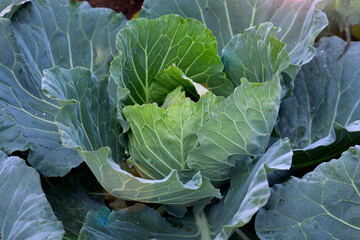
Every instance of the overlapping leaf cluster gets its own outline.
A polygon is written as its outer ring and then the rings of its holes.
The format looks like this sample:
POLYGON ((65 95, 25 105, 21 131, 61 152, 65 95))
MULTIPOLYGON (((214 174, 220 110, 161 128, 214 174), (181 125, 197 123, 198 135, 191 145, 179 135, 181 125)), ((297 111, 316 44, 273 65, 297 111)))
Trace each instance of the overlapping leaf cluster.
POLYGON ((0 217, 0 238, 73 239, 227 239, 235 232, 242 237, 241 229, 267 203, 256 217, 257 235, 263 239, 283 239, 287 237, 310 239, 345 236, 350 239, 359 231, 358 212, 358 147, 352 148, 339 159, 323 164, 300 180, 295 178, 270 190, 268 179, 270 172, 290 169, 292 162, 295 169, 316 165, 342 152, 359 141, 359 103, 358 44, 351 44, 352 51, 342 53, 345 43, 337 38, 322 39, 316 51, 313 45, 316 37, 328 22, 325 14, 318 9, 320 0, 293 1, 273 0, 244 1, 234 0, 197 0, 145 1, 140 18, 127 21, 122 15, 106 9, 91 9, 87 3, 74 3, 66 1, 6 1, 0 4, 0 91, 0 217), (8 156, 17 151, 27 152, 28 167, 22 159, 8 156), (107 206, 101 195, 116 197, 107 206), (135 205, 128 207, 127 201, 137 201, 135 205), (56 180, 47 177, 61 177, 61 184, 56 180), (42 176, 42 188, 36 168, 42 176), (164 219, 158 211, 170 217, 164 219))

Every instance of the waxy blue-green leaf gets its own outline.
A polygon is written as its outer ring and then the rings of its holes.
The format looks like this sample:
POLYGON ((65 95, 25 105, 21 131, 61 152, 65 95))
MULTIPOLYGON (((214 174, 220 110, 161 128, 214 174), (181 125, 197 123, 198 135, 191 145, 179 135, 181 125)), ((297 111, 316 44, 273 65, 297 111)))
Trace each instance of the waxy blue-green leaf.
POLYGON ((124 169, 128 166, 124 158, 124 150, 120 145, 118 137, 122 131, 120 125, 116 120, 116 114, 107 93, 107 82, 104 78, 101 82, 87 69, 78 67, 71 70, 56 68, 45 71, 45 76, 43 80, 43 89, 49 97, 56 99, 63 107, 57 115, 55 120, 59 128, 64 146, 76 149, 90 168, 101 185, 113 196, 127 200, 146 202, 177 204, 189 204, 195 201, 211 197, 221 197, 219 191, 212 186, 209 180, 202 178, 198 172, 185 184, 180 181, 176 170, 171 171, 165 178, 156 181, 135 177, 124 169))
POLYGON ((121 129, 115 118, 116 114, 107 94, 107 81, 104 79, 99 81, 93 73, 88 69, 77 67, 70 70, 56 67, 44 71, 44 77, 42 81, 42 88, 44 93, 50 98, 57 100, 63 107, 55 117, 55 121, 58 126, 61 136, 62 144, 66 147, 77 149, 82 156, 82 150, 91 151, 95 151, 103 147, 109 147, 112 151, 114 162, 123 162, 124 149, 120 145, 117 139, 121 132, 121 129))
POLYGON ((277 127, 281 137, 287 137, 291 140, 294 150, 294 160, 295 168, 300 168, 308 166, 315 165, 320 162, 328 160, 344 151, 350 146, 360 142, 360 76, 359 72, 360 64, 360 43, 352 42, 347 52, 340 59, 339 57, 343 52, 346 42, 341 39, 336 37, 321 40, 320 46, 317 49, 317 53, 313 61, 303 67, 295 81, 295 88, 293 96, 282 103, 279 115, 280 120, 277 127))
POLYGON ((24 151, 30 149, 28 159, 31 165, 38 169, 41 173, 47 176, 63 176, 72 168, 77 166, 83 161, 76 151, 62 147, 60 138, 54 118, 60 108, 59 104, 47 98, 41 91, 41 80, 43 76, 42 70, 56 66, 67 68, 78 66, 85 66, 89 68, 99 76, 108 75, 109 64, 115 51, 115 35, 124 25, 125 19, 122 14, 117 14, 111 10, 101 9, 93 9, 86 3, 82 4, 74 3, 64 0, 54 1, 46 0, 46 1, 26 3, 9 19, 0 19, 0 47, 1 51, 0 70, 0 149, 9 154, 17 150, 24 151))
POLYGON ((239 86, 241 78, 245 77, 248 81, 262 83, 274 79, 274 76, 278 75, 289 66, 289 57, 285 49, 285 44, 276 38, 276 36, 279 32, 278 28, 273 27, 272 23, 263 23, 258 26, 247 29, 244 33, 234 36, 224 48, 222 52, 222 61, 224 64, 224 70, 229 80, 231 80, 234 86, 239 86))
POLYGON ((177 169, 179 172, 188 168, 186 160, 189 152, 198 146, 199 142, 196 133, 209 119, 212 113, 224 98, 217 97, 211 93, 205 95, 196 103, 188 98, 186 98, 175 104, 169 106, 165 109, 158 107, 156 103, 152 104, 127 106, 122 111, 127 121, 129 122, 131 131, 129 134, 129 149, 132 160, 140 174, 152 179, 161 179, 167 176, 172 170, 177 169))
POLYGON ((214 181, 223 181, 229 178, 236 161, 249 156, 253 157, 264 153, 278 115, 281 93, 281 88, 278 75, 274 80, 263 83, 251 83, 243 78, 241 85, 225 100, 219 106, 212 114, 211 118, 197 133, 200 145, 200 147, 190 152, 187 159, 187 163, 190 169, 201 170, 202 175, 214 181))
POLYGON ((232 175, 229 190, 225 198, 217 204, 206 209, 206 213, 208 220, 208 227, 212 237, 211 239, 228 239, 231 235, 235 227, 241 227, 248 223, 257 211, 266 204, 270 195, 270 189, 266 175, 275 170, 286 170, 290 168, 292 159, 292 151, 288 140, 280 140, 269 148, 264 155, 254 160, 248 158, 243 160, 238 163, 232 175))
POLYGON ((89 212, 86 218, 86 220, 79 237, 80 240, 104 239, 111 240, 129 240, 127 239, 138 240, 150 239, 165 240, 174 239, 179 240, 183 239, 190 240, 201 240, 200 232, 193 224, 184 226, 180 228, 173 226, 158 214, 155 210, 141 204, 137 204, 131 207, 117 211, 110 212, 110 210, 106 208, 101 209, 96 212, 89 212))
POLYGON ((31 1, 29 0, 2 0, 0 3, 0 17, 11 18, 14 13, 25 3, 31 1))
POLYGON ((24 160, 17 157, 9 157, 4 153, 0 151, 0 238, 4 240, 19 239, 49 239, 58 240, 62 239, 64 233, 61 222, 59 222, 53 212, 49 203, 48 203, 44 193, 41 188, 40 177, 36 170, 27 166, 24 160))
POLYGON ((355 146, 342 154, 341 158, 319 165, 314 171, 307 174, 301 179, 293 178, 287 182, 273 187, 269 201, 265 207, 261 209, 256 218, 256 229, 258 236, 262 239, 340 239, 344 240, 357 239, 360 235, 360 196, 359 192, 360 180, 360 146, 355 146))
POLYGON ((223 65, 217 53, 217 41, 210 31, 203 26, 200 21, 193 19, 184 19, 177 15, 166 15, 155 20, 143 19, 134 19, 128 22, 127 27, 121 30, 117 36, 116 45, 119 52, 119 56, 113 60, 110 71, 113 79, 119 86, 131 90, 127 104, 136 104, 150 103, 154 96, 151 96, 150 90, 153 79, 165 69, 174 64, 183 72, 185 76, 196 82, 204 85, 216 94, 226 96, 232 92, 233 88, 229 80, 226 79, 223 70, 223 65))
POLYGON ((275 27, 279 27, 281 31, 278 35, 279 39, 286 44, 286 50, 289 54, 291 64, 295 65, 291 74, 294 78, 294 73, 299 69, 295 66, 300 66, 308 62, 313 58, 315 51, 312 46, 316 36, 327 24, 327 16, 315 7, 321 0, 251 0, 247 1, 237 0, 196 0, 192 1, 184 0, 146 0, 140 13, 140 17, 155 18, 167 14, 178 14, 183 17, 199 19, 215 35, 218 41, 218 49, 220 54, 224 47, 236 34, 243 33, 245 29, 255 26, 268 21, 273 23, 275 27))

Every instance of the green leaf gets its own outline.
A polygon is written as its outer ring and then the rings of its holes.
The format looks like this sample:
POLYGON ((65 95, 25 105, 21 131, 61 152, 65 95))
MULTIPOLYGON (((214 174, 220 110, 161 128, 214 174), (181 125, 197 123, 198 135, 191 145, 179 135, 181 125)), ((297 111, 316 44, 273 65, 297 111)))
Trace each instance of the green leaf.
POLYGON ((163 103, 168 94, 178 87, 178 86, 182 86, 182 88, 186 93, 186 95, 194 101, 199 100, 199 95, 193 83, 184 74, 179 68, 174 65, 171 65, 156 76, 151 85, 150 90, 151 102, 156 102, 160 105, 163 103))
POLYGON ((78 239, 78 236, 83 225, 87 214, 90 210, 95 211, 100 208, 105 206, 105 201, 103 202, 94 199, 89 196, 84 188, 80 184, 76 179, 75 176, 68 175, 63 179, 63 183, 56 186, 52 188, 43 188, 47 198, 57 218, 63 223, 65 232, 64 239, 78 239))
POLYGON ((0 17, 11 18, 14 13, 25 3, 31 1, 29 0, 2 0, 0 3, 0 17))
POLYGON ((28 159, 29 163, 40 171, 45 176, 62 176, 69 172, 71 168, 78 166, 83 161, 76 151, 62 147, 60 137, 54 118, 61 108, 56 102, 49 99, 41 92, 41 80, 43 76, 42 70, 57 66, 68 68, 79 66, 87 66, 99 76, 108 75, 108 64, 113 59, 115 35, 124 25, 125 18, 121 15, 107 9, 93 9, 87 4, 75 4, 65 0, 54 1, 46 0, 23 4, 16 14, 10 19, 0 19, 0 47, 1 51, 0 66, 0 91, 7 94, 0 94, 0 149, 9 154, 15 151, 25 151, 30 148, 28 159))
POLYGON ((99 81, 89 70, 79 67, 70 70, 55 68, 45 71, 45 76, 43 80, 43 87, 48 96, 57 100, 63 105, 65 105, 56 117, 56 121, 59 127, 61 133, 63 146, 76 149, 90 168, 102 186, 113 196, 127 200, 147 202, 175 204, 188 204, 200 199, 211 197, 221 197, 219 190, 215 189, 207 179, 203 179, 199 173, 195 174, 185 185, 179 179, 177 171, 172 171, 165 178, 155 181, 135 177, 119 167, 128 167, 124 157, 124 150, 120 145, 118 137, 121 129, 120 125, 116 120, 116 114, 107 94, 107 80, 99 81))
POLYGON ((288 140, 280 140, 272 145, 264 155, 254 160, 248 158, 244 159, 238 163, 231 177, 230 186, 225 198, 215 205, 206 208, 201 217, 195 215, 196 222, 198 226, 203 226, 206 230, 205 231, 212 237, 208 239, 228 239, 233 232, 234 228, 243 226, 248 223, 257 211, 266 204, 270 195, 270 189, 268 185, 267 174, 275 170, 285 170, 291 168, 292 151, 288 140))
POLYGON ((127 23, 127 27, 121 30, 117 36, 117 40, 116 45, 120 55, 112 62, 111 71, 112 77, 119 86, 131 90, 127 104, 137 104, 150 103, 154 96, 151 95, 150 89, 154 79, 165 69, 174 64, 189 78, 195 82, 203 84, 216 94, 221 95, 228 95, 233 91, 233 87, 222 72, 223 68, 220 58, 217 54, 217 43, 216 39, 209 30, 204 27, 200 22, 194 19, 184 19, 176 15, 166 15, 155 20, 141 19, 134 19, 127 23))
POLYGON ((204 125, 210 117, 210 115, 220 103, 224 99, 209 93, 205 95, 196 103, 187 98, 176 104, 168 106, 166 110, 157 106, 156 104, 126 106, 123 110, 123 114, 130 125, 131 131, 129 134, 129 150, 133 161, 139 173, 148 178, 155 179, 161 179, 165 177, 174 169, 181 171, 187 169, 187 164, 186 159, 189 152, 198 146, 198 139, 195 132, 204 125))
POLYGON ((106 208, 101 209, 96 212, 89 212, 79 238, 80 240, 103 239, 113 240, 126 239, 140 240, 147 239, 155 239, 159 240, 174 239, 179 239, 200 240, 199 231, 192 225, 187 225, 181 228, 175 227, 168 222, 163 218, 153 209, 141 204, 137 204, 124 210, 110 212, 110 210, 106 208))
POLYGON ((177 104, 185 99, 185 92, 181 90, 184 88, 181 86, 178 87, 167 95, 165 99, 163 104, 162 104, 161 108, 166 109, 171 105, 177 104))
POLYGON ((281 239, 285 236, 289 239, 341 239, 345 240, 357 238, 360 234, 360 196, 359 192, 360 180, 359 170, 360 164, 360 147, 356 146, 351 148, 342 154, 341 158, 319 165, 314 171, 307 174, 301 179, 293 178, 287 182, 281 185, 275 185, 272 190, 268 204, 259 212, 256 218, 256 229, 258 236, 262 239, 281 239))
POLYGON ((180 181, 177 171, 173 170, 168 176, 160 180, 151 180, 135 177, 129 173, 121 169, 110 157, 110 149, 105 147, 95 152, 84 152, 84 158, 87 163, 94 173, 98 180, 107 191, 117 198, 121 198, 127 200, 146 202, 168 204, 184 204, 189 205, 199 200, 214 197, 220 198, 221 196, 219 190, 215 189, 207 179, 202 177, 199 173, 195 174, 189 181, 184 184, 180 181))
POLYGON ((286 50, 289 54, 291 64, 298 66, 300 66, 308 62, 313 58, 315 51, 312 46, 316 36, 327 24, 326 15, 315 8, 320 0, 303 0, 299 1, 271 0, 253 0, 249 1, 229 0, 196 0, 192 1, 182 0, 146 0, 143 5, 140 17, 153 18, 172 13, 181 15, 183 17, 199 19, 214 34, 218 41, 218 50, 220 54, 224 47, 236 34, 243 33, 245 29, 270 21, 282 30, 277 36, 282 42, 286 43, 286 50))
POLYGON ((277 127, 281 137, 287 137, 291 140, 294 150, 294 160, 295 168, 302 168, 308 166, 314 165, 332 158, 360 141, 360 110, 359 106, 360 102, 360 79, 358 70, 360 67, 360 44, 356 42, 352 42, 350 47, 343 57, 339 58, 345 48, 346 42, 336 37, 323 39, 318 47, 316 56, 312 62, 304 66, 297 77, 295 84, 294 95, 282 103, 279 115, 280 120, 277 127))
POLYGON ((25 161, 17 157, 9 157, 4 153, 0 151, 0 236, 2 240, 19 239, 62 239, 64 233, 61 222, 57 220, 41 188, 40 179, 39 175, 36 170, 30 167, 26 166, 25 161))
POLYGON ((187 162, 190 169, 201 170, 202 175, 213 181, 223 181, 229 178, 236 161, 248 156, 254 157, 264 152, 277 118, 280 102, 281 89, 279 79, 277 78, 262 84, 249 82, 245 79, 242 80, 242 85, 237 88, 213 113, 211 118, 197 133, 199 139, 200 147, 190 152, 187 159, 187 162))
POLYGON ((234 36, 224 48, 222 52, 222 60, 224 64, 224 70, 229 80, 231 80, 234 86, 239 86, 241 78, 245 77, 248 81, 262 83, 273 79, 289 66, 289 57, 285 49, 285 44, 279 41, 276 36, 279 32, 278 28, 273 27, 272 23, 263 23, 258 26, 247 29, 244 33, 234 36))
POLYGON ((272 171, 277 169, 282 170, 290 168, 292 154, 290 145, 287 140, 281 140, 276 143, 261 157, 254 161, 247 159, 241 162, 237 166, 237 171, 233 172, 230 188, 225 198, 215 205, 207 208, 200 217, 196 213, 184 215, 186 217, 179 219, 171 219, 172 226, 154 210, 139 204, 129 208, 118 211, 111 212, 107 209, 102 209, 97 212, 92 212, 88 213, 86 220, 79 239, 149 239, 228 239, 233 231, 234 228, 245 225, 251 218, 266 202, 270 195, 270 191, 267 181, 267 174, 272 171), (179 226, 176 229, 173 225, 179 226), (152 218, 152 222, 147 220, 152 218))

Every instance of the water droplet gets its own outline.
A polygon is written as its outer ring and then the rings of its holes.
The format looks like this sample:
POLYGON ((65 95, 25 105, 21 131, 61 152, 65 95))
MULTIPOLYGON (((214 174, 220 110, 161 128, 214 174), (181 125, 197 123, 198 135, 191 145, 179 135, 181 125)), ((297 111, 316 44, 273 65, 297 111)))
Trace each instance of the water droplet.
POLYGON ((149 158, 145 160, 149 163, 150 163, 153 161, 149 158))
POLYGON ((46 116, 46 113, 43 113, 43 116, 46 116))

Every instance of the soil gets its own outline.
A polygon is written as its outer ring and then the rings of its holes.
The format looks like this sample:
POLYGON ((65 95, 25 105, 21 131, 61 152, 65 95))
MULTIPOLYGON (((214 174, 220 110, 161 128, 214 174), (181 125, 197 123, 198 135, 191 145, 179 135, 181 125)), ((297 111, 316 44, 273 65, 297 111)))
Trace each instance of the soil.
MULTIPOLYGON (((88 0, 89 4, 93 7, 105 7, 110 8, 116 11, 117 12, 123 12, 127 19, 129 19, 136 13, 140 10, 143 3, 143 0, 88 0)), ((79 2, 84 0, 73 0, 77 2, 79 2)))

